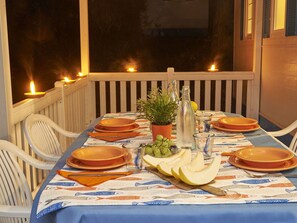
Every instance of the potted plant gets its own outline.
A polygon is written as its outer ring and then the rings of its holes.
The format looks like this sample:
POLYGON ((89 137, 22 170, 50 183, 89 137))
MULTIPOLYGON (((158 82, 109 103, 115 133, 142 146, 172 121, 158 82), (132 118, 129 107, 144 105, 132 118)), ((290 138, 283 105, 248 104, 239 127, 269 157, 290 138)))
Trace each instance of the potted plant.
POLYGON ((151 126, 153 138, 154 142, 157 135, 161 135, 166 138, 171 139, 172 127, 172 123, 175 119, 178 105, 175 101, 173 101, 168 93, 158 89, 154 89, 149 93, 147 100, 138 99, 137 104, 138 111, 141 117, 147 119, 151 122, 151 126))

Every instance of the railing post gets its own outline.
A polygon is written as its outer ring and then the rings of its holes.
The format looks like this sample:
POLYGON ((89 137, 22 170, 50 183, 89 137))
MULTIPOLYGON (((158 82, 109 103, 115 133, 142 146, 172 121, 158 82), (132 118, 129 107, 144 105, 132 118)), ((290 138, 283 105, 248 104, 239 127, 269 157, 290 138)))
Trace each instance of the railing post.
MULTIPOLYGON (((65 98, 64 87, 64 83, 60 81, 56 81, 55 83, 55 87, 57 88, 61 88, 61 99, 60 104, 58 108, 58 125, 62 127, 64 129, 66 129, 66 113, 65 98)), ((59 135, 59 141, 63 149, 65 149, 67 145, 66 137, 59 135)))
POLYGON ((174 76, 173 78, 174 72, 175 72, 173 67, 168 67, 167 70, 167 82, 170 83, 173 79, 174 81, 174 76))
POLYGON ((247 116, 253 118, 258 119, 259 114, 260 102, 260 86, 261 73, 262 51, 262 32, 263 4, 263 0, 259 0, 255 1, 256 6, 255 9, 255 28, 253 56, 253 70, 255 74, 254 80, 252 81, 252 85, 251 87, 252 89, 250 93, 251 95, 250 100, 251 98, 251 110, 247 112, 247 116))
POLYGON ((1 103, 0 110, 1 123, 0 134, 1 139, 11 140, 12 136, 12 101, 11 82, 11 78, 9 54, 7 24, 6 9, 5 0, 0 0, 0 105, 1 103))

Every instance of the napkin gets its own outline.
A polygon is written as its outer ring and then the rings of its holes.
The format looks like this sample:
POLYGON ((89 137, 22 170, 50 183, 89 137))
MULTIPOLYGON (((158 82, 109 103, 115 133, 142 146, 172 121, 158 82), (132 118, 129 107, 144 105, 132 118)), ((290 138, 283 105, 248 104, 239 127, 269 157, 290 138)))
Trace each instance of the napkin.
POLYGON ((109 180, 117 179, 117 178, 125 176, 132 174, 132 172, 131 171, 123 172, 102 172, 90 171, 74 172, 59 170, 57 170, 57 174, 58 174, 66 178, 77 182, 83 185, 88 187, 100 184, 109 180), (75 177, 70 175, 74 175, 75 173, 75 177))
POLYGON ((87 133, 92 137, 98 139, 110 142, 112 142, 124 139, 131 138, 141 135, 140 134, 139 132, 134 132, 116 133, 104 133, 92 132, 87 133))

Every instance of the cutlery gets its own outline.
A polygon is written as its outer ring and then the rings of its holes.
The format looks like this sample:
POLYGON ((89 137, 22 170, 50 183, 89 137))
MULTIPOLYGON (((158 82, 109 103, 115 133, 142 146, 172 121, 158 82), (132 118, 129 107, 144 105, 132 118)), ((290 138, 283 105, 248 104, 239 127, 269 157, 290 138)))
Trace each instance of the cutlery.
POLYGON ((245 170, 244 169, 245 174, 246 172, 248 176, 252 178, 256 178, 271 177, 277 177, 284 176, 288 178, 297 178, 297 173, 282 173, 284 174, 280 173, 255 173, 245 170))
POLYGON ((120 173, 120 172, 115 173, 109 172, 111 173, 107 173, 101 172, 103 173, 75 173, 67 175, 70 177, 80 176, 93 177, 108 176, 123 176, 131 174, 133 172, 124 172, 120 173))

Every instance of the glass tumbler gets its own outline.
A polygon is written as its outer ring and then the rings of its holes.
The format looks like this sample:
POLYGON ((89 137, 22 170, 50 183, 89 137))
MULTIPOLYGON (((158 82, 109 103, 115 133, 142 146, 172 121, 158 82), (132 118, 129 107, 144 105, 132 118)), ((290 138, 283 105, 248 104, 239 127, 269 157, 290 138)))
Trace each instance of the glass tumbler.
POLYGON ((203 153, 204 159, 210 159, 212 155, 212 151, 214 140, 214 135, 213 133, 209 133, 203 132, 205 133, 195 133, 193 136, 195 141, 196 149, 203 153))

